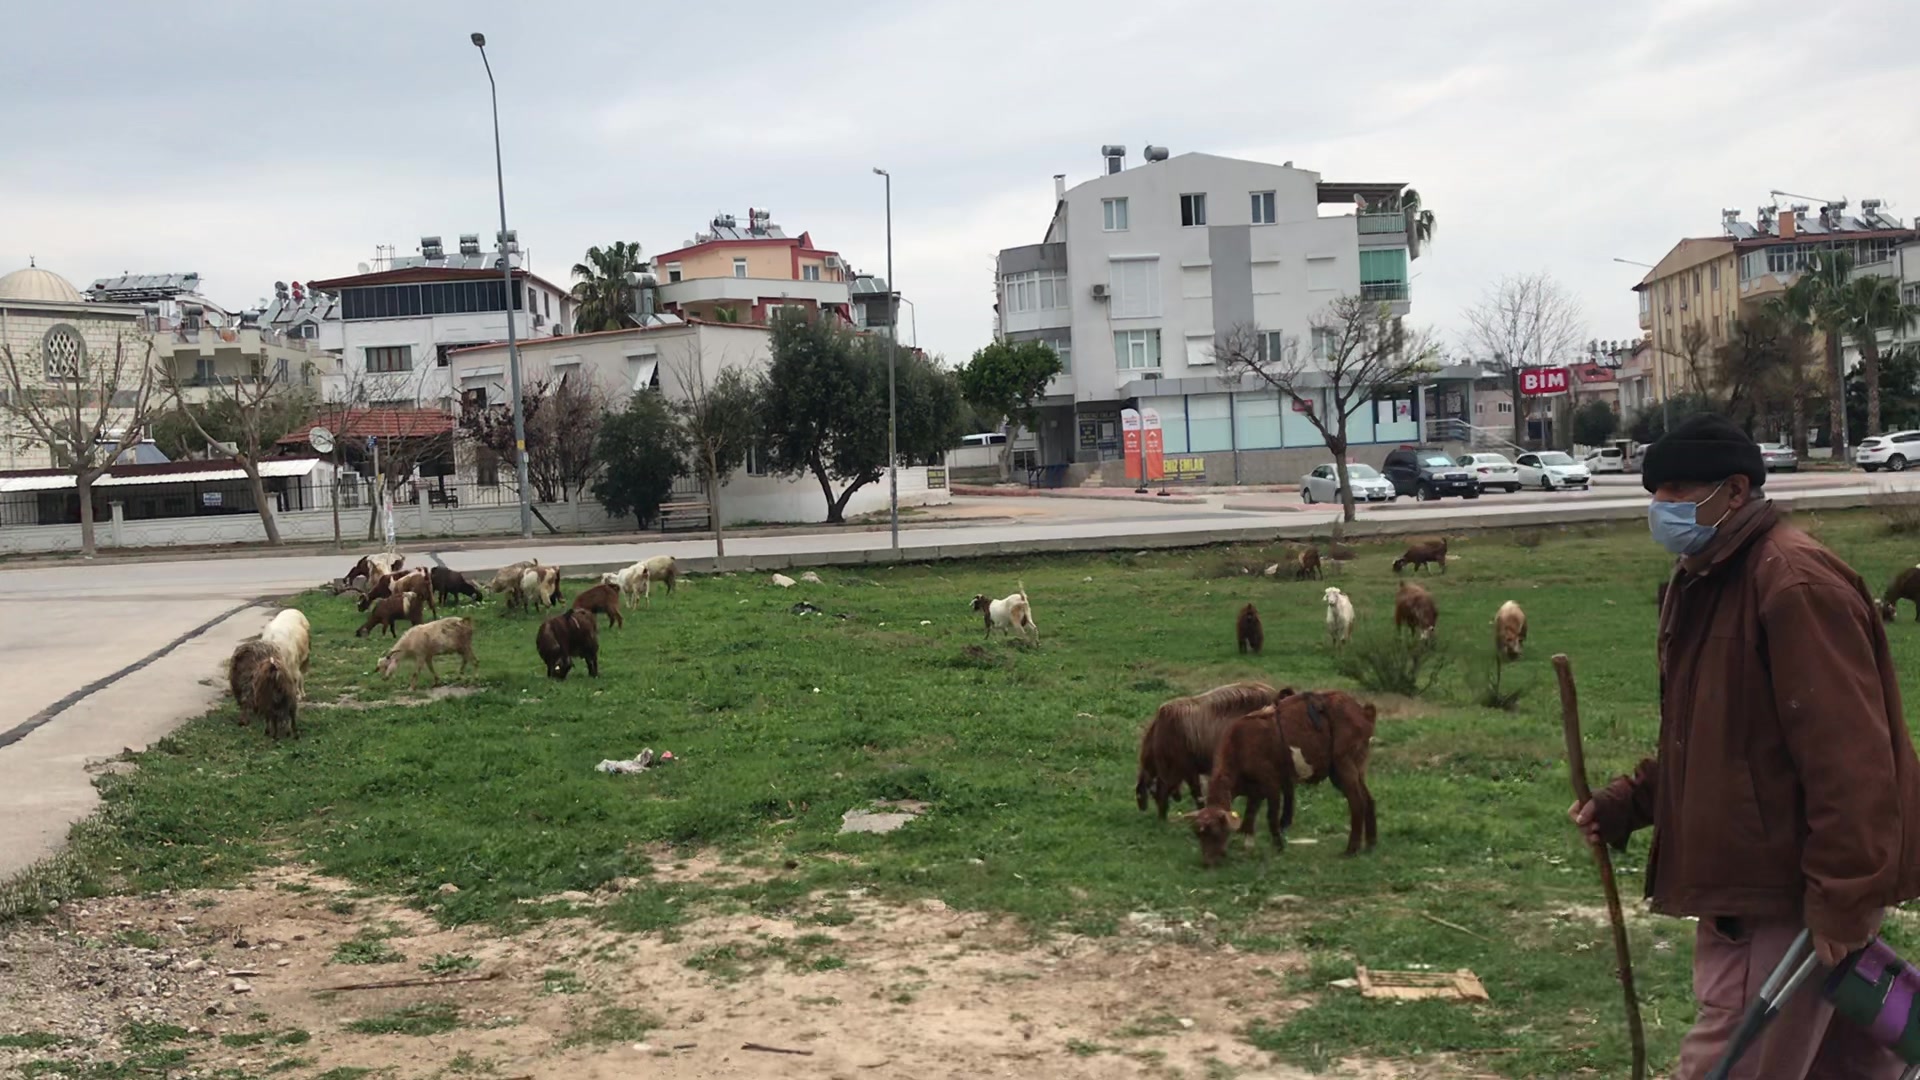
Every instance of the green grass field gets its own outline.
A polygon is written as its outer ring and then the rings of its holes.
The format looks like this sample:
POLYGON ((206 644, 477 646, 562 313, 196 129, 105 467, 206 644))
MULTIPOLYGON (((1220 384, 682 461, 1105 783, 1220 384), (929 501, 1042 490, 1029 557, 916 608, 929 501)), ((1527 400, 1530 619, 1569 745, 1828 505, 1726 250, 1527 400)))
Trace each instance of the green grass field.
MULTIPOLYGON (((150 889, 236 881, 265 860, 292 859, 414 901, 448 921, 514 924, 568 908, 517 902, 646 874, 655 845, 709 846, 794 869, 722 892, 681 884, 631 890, 596 916, 633 932, 667 932, 705 904, 804 914, 813 889, 863 885, 883 896, 936 895, 955 907, 1017 914, 1038 932, 1116 933, 1145 911, 1244 949, 1304 954, 1311 966, 1291 977, 1314 1004, 1283 1019, 1249 1014, 1243 1036, 1291 1063, 1313 1065, 1347 1054, 1463 1053, 1474 1065, 1516 1076, 1624 1073, 1626 1043, 1596 874, 1563 815, 1570 798, 1549 655, 1566 651, 1574 660, 1596 785, 1650 749, 1656 729, 1653 593, 1669 562, 1637 525, 1457 537, 1449 574, 1431 576, 1448 668, 1424 700, 1385 699, 1371 772, 1382 837, 1374 854, 1345 860, 1346 806, 1329 788, 1305 789, 1290 849, 1236 846, 1225 868, 1203 872, 1189 831, 1135 810, 1132 793, 1139 729, 1160 700, 1243 677, 1314 688, 1346 685, 1324 640, 1320 584, 1216 574, 1223 560, 1272 561, 1279 549, 994 560, 893 569, 824 570, 825 585, 778 589, 757 575, 698 578, 602 635, 602 677, 548 681, 532 645, 536 620, 477 608, 479 672, 452 681, 475 692, 427 704, 371 673, 386 644, 351 636, 360 619, 345 598, 300 596, 316 633, 310 697, 354 706, 304 710, 301 740, 275 746, 221 710, 154 746, 131 775, 106 779, 104 816, 75 835, 95 887, 150 889), (1325 986, 1358 966, 1475 970, 1493 997, 1490 1005, 1380 1003, 1325 986), (1490 615, 1505 599, 1519 600, 1531 618, 1527 658, 1505 674, 1524 693, 1513 713, 1473 705, 1491 650, 1490 615), (986 640, 966 601, 977 591, 1002 596, 1023 580, 1033 600, 1041 643, 986 640), (924 800, 926 816, 888 836, 837 836, 842 813, 878 799, 924 800), (592 766, 642 749, 673 750, 680 764, 638 776, 601 776, 592 766), (1265 656, 1236 656, 1232 617, 1250 599, 1263 612, 1265 656), (826 609, 826 617, 789 614, 802 599, 826 609)), ((1668 1061, 1690 1018, 1690 923, 1637 917, 1634 955, 1655 1062, 1668 1061)), ((1878 587, 1920 552, 1863 512, 1810 523, 1878 587)), ((1355 599, 1361 636, 1390 631, 1395 546, 1367 546, 1337 583, 1355 599)), ((1920 656, 1920 630, 1907 621, 1894 632, 1896 656, 1910 672, 1920 656)), ((1618 861, 1629 902, 1639 897, 1644 842, 1618 861)), ((1205 987, 1168 985, 1169 1000, 1205 987)))

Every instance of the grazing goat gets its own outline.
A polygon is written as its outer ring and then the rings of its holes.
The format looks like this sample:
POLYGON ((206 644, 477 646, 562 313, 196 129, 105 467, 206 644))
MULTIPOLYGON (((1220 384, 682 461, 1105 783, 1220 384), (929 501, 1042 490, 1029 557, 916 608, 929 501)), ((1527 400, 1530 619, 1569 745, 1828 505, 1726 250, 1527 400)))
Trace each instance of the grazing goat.
POLYGON ((615 586, 604 582, 584 590, 578 594, 572 605, 574 610, 586 612, 590 615, 604 614, 609 618, 609 628, 624 625, 620 609, 620 590, 615 586))
POLYGON ((394 624, 403 617, 416 626, 422 622, 421 615, 422 604, 419 594, 409 591, 388 596, 374 603, 365 622, 356 632, 356 637, 367 637, 375 626, 382 626, 390 636, 399 636, 393 628, 394 624))
MULTIPOLYGON (((561 588, 560 568, 550 566, 535 566, 523 571, 518 593, 521 605, 525 607, 537 604, 544 609, 566 600, 561 588)), ((509 606, 514 606, 510 595, 509 606)))
POLYGON ((1317 548, 1309 546, 1299 552, 1296 558, 1296 565, 1293 578, 1297 581, 1323 578, 1322 560, 1317 548))
POLYGON ((649 583, 647 589, 650 597, 650 582, 664 582, 669 593, 675 593, 677 586, 677 580, 680 572, 676 559, 670 555, 661 555, 646 559, 639 564, 643 572, 643 580, 649 583))
POLYGON ((1326 626, 1331 644, 1336 648, 1350 643, 1355 616, 1353 605, 1348 597, 1337 587, 1328 587, 1324 594, 1326 609, 1326 626))
POLYGON ((572 658, 578 656, 584 659, 590 676, 598 677, 598 654, 597 621, 590 612, 571 610, 565 613, 546 619, 541 625, 536 637, 536 648, 544 662, 549 678, 565 680, 572 667, 572 658))
POLYGON ((343 580, 350 583, 361 577, 367 579, 370 583, 380 576, 400 572, 404 567, 405 555, 381 552, 362 556, 348 573, 343 580))
POLYGON ((484 597, 480 589, 461 572, 442 566, 435 566, 430 569, 430 582, 432 590, 441 604, 451 604, 454 596, 466 596, 477 602, 483 602, 484 597))
POLYGON ((1030 633, 1034 643, 1038 642, 1038 630, 1031 614, 1030 604, 1022 582, 1019 591, 1001 599, 991 599, 984 594, 975 595, 971 603, 971 610, 982 613, 986 636, 990 639, 993 628, 999 627, 1011 634, 1017 629, 1024 635, 1030 633))
POLYGON ((1506 601, 1499 608, 1493 621, 1496 649, 1501 659, 1505 661, 1518 661, 1521 657, 1523 644, 1527 635, 1527 620, 1523 610, 1516 602, 1506 601))
POLYGON ((423 607, 438 615, 437 604, 434 598, 431 576, 426 568, 417 568, 411 571, 384 575, 376 580, 358 602, 359 610, 365 611, 373 602, 405 592, 414 593, 420 597, 423 607))
POLYGON ((1914 602, 1916 611, 1916 621, 1920 621, 1920 565, 1902 571, 1895 577, 1883 595, 1879 606, 1884 620, 1889 623, 1896 620, 1898 602, 1903 599, 1914 602))
POLYGON ((1432 642, 1437 626, 1437 608, 1431 593, 1422 586, 1409 582, 1401 582, 1396 596, 1395 613, 1396 629, 1405 629, 1415 634, 1423 641, 1432 642))
POLYGON ((302 612, 294 609, 282 609, 269 623, 262 633, 261 639, 279 648, 287 661, 297 673, 304 675, 310 668, 311 629, 308 619, 302 612))
POLYGON ((1377 714, 1375 708, 1337 690, 1295 694, 1284 690, 1274 705, 1236 719, 1222 735, 1209 781, 1206 806, 1190 816, 1207 867, 1217 865, 1225 856, 1229 833, 1236 827, 1251 835, 1257 804, 1268 800, 1268 824, 1277 847, 1284 847, 1284 830, 1292 823, 1295 785, 1328 781, 1347 798, 1351 830, 1345 855, 1373 849, 1377 842, 1376 806, 1365 779, 1377 714), (1249 799, 1244 819, 1233 814, 1231 804, 1240 794, 1249 799))
POLYGON ((1448 550, 1448 541, 1444 538, 1416 541, 1410 544, 1402 556, 1394 561, 1393 569, 1396 574, 1400 573, 1404 567, 1411 565, 1423 572, 1430 563, 1437 563, 1444 574, 1446 570, 1446 561, 1448 550))
POLYGON ((1251 835, 1260 803, 1266 802, 1269 832, 1276 848, 1284 848, 1284 830, 1292 824, 1295 807, 1295 767, 1291 750, 1271 704, 1231 720, 1217 744, 1204 807, 1187 816, 1201 847, 1203 866, 1215 867, 1225 858, 1229 836, 1235 830, 1251 835), (1246 798, 1245 816, 1235 814, 1231 807, 1236 797, 1246 798))
POLYGON ((301 675, 277 646, 263 639, 245 641, 235 648, 228 665, 229 689, 239 708, 237 722, 244 727, 257 715, 263 722, 263 728, 269 736, 277 739, 285 735, 298 737, 297 713, 302 687, 301 675))
POLYGON ((1200 694, 1172 699, 1162 704, 1142 734, 1136 790, 1137 806, 1145 811, 1150 794, 1157 805, 1160 819, 1166 819, 1170 800, 1186 785, 1197 809, 1202 803, 1201 779, 1212 769, 1215 749, 1228 725, 1239 716, 1272 704, 1282 692, 1265 683, 1245 682, 1217 687, 1200 694))
POLYGON ((499 569, 486 588, 490 594, 506 594, 508 611, 524 605, 524 596, 520 589, 525 571, 539 565, 537 559, 529 559, 513 563, 499 569))
POLYGON ((1239 612, 1236 622, 1236 634, 1238 650, 1241 654, 1252 653, 1256 655, 1261 653, 1264 643, 1263 627, 1255 605, 1249 602, 1239 612))
POLYGON ((448 617, 412 627, 402 635, 376 666, 383 678, 391 678, 402 659, 412 659, 413 665, 409 680, 409 689, 417 687, 417 677, 423 667, 429 675, 433 686, 441 685, 432 661, 436 656, 456 653, 461 656, 460 672, 464 674, 471 666, 477 669, 477 660, 472 651, 473 621, 464 617, 448 617))

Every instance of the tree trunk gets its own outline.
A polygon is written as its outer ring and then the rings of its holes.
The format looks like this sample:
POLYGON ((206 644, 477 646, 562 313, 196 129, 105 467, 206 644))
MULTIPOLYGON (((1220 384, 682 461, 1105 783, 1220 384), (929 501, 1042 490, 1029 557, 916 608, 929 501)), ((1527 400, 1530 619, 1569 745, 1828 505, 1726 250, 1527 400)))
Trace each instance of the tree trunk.
POLYGON ((1510 388, 1513 423, 1513 445, 1520 447, 1525 446, 1525 418, 1523 410, 1523 399, 1521 393, 1521 371, 1515 367, 1510 374, 1510 388))
POLYGON ((1792 442, 1797 456, 1804 459, 1808 456, 1807 421, 1805 410, 1806 394, 1801 390, 1797 390, 1792 396, 1791 410, 1792 442))
POLYGON ((1848 450, 1848 434, 1846 430, 1845 397, 1842 344, 1840 334, 1836 331, 1829 331, 1826 336, 1829 400, 1830 441, 1834 460, 1844 463, 1850 461, 1848 450))
POLYGON ((836 503, 830 480, 823 466, 816 456, 810 460, 809 467, 821 487, 826 501, 828 515, 825 523, 836 524, 841 522, 840 510, 842 505, 836 503))
POLYGON ((247 477, 250 492, 262 521, 268 546, 279 546, 282 542, 275 517, 271 511, 257 461, 250 456, 242 456, 238 459, 247 477))
POLYGON ((853 494, 861 488, 878 481, 879 477, 868 475, 855 480, 847 486, 830 506, 828 523, 839 524, 844 523, 844 514, 845 508, 853 494))
POLYGON ((1000 464, 1001 480, 1005 482, 1010 482, 1012 478, 1011 456, 1013 448, 1013 439, 1010 435, 1002 448, 1000 464))
POLYGON ((76 473, 76 484, 81 520, 81 536, 82 554, 84 558, 91 559, 96 555, 95 519, 91 495, 91 490, 94 476, 85 472, 76 473))
POLYGON ((1341 521, 1354 522, 1357 516, 1355 495, 1352 489, 1348 466, 1345 455, 1346 445, 1343 416, 1340 434, 1326 440, 1327 447, 1333 455, 1337 481, 1339 485, 1343 513, 1341 521))
POLYGON ((710 451, 707 458, 706 483, 708 491, 709 511, 716 547, 716 558, 723 558, 725 554, 724 545, 724 529, 721 513, 721 488, 720 479, 717 475, 717 459, 710 451))
POLYGON ((1862 373, 1866 388, 1867 402, 1867 434, 1871 436, 1882 434, 1878 344, 1876 335, 1872 333, 1861 333, 1859 342, 1862 358, 1862 373))

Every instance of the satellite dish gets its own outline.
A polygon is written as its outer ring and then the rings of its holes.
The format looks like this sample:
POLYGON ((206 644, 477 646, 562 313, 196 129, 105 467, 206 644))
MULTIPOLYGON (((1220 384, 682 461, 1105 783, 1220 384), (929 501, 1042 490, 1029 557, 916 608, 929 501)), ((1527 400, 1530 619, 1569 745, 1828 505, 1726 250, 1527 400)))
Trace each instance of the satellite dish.
POLYGON ((315 451, 322 454, 330 453, 334 448, 334 437, 328 429, 322 426, 316 426, 309 430, 308 441, 315 451))
POLYGON ((361 262, 357 264, 357 271, 361 274, 371 273, 369 265, 365 262, 361 262))

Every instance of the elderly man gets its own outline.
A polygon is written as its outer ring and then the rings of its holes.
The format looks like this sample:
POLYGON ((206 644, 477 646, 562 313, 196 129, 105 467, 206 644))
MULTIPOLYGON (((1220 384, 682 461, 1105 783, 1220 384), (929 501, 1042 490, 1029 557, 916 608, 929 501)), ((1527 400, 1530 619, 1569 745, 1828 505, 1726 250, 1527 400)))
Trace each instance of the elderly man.
MULTIPOLYGON (((1676 1078, 1699 1078, 1719 1059, 1747 1004, 1804 925, 1829 966, 1872 939, 1887 906, 1920 895, 1920 769, 1904 718, 1884 625, 1861 578, 1833 553, 1785 522, 1759 491, 1767 478, 1759 449, 1737 426, 1717 415, 1696 415, 1675 428, 1648 451, 1643 469, 1653 539, 1678 559, 1658 624, 1662 724, 1656 754, 1570 812, 1589 838, 1624 848, 1631 831, 1654 827, 1646 882, 1655 912, 1698 918, 1694 958, 1695 1024, 1683 1041, 1676 1078)), ((1732 1075, 1756 1080, 1897 1077, 1902 1064, 1806 989, 1796 996, 1732 1075)))

